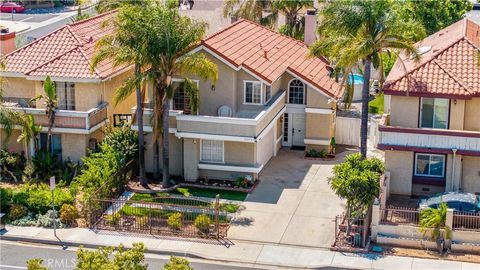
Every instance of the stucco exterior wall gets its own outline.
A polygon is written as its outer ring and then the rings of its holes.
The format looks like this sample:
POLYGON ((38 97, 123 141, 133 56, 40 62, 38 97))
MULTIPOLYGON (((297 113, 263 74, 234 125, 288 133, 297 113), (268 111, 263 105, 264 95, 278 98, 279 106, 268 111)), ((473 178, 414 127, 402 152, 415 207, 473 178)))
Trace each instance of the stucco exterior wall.
POLYGON ((480 192, 480 157, 463 156, 462 173, 461 189, 465 192, 474 193, 480 192))
POLYGON ((465 111, 464 128, 465 130, 476 131, 480 131, 480 97, 476 97, 469 100, 467 100, 465 106, 465 111))
POLYGON ((122 85, 125 79, 132 75, 133 71, 130 69, 125 72, 118 75, 107 81, 103 83, 104 85, 99 84, 101 96, 104 98, 99 101, 104 101, 109 104, 108 111, 107 109, 109 119, 113 122, 112 118, 113 114, 130 114, 132 107, 136 106, 136 96, 134 92, 128 97, 123 101, 114 107, 113 104, 113 98, 118 87, 122 85))
POLYGON ((418 128, 419 106, 419 98, 415 97, 395 96, 391 96, 391 105, 390 111, 391 109, 390 124, 392 126, 396 126, 414 128, 418 128))
POLYGON ((194 181, 198 179, 199 175, 198 165, 199 159, 199 140, 184 138, 183 140, 184 160, 183 158, 184 170, 184 176, 185 180, 190 181, 194 181))
POLYGON ((27 80, 24 78, 6 77, 3 86, 3 96, 6 98, 10 97, 19 98, 23 98, 27 101, 32 98, 36 96, 35 87, 35 82, 27 80))
POLYGON ((451 99, 450 106, 449 125, 449 129, 456 130, 463 130, 465 121, 464 122, 465 108, 465 104, 466 104, 465 100, 457 100, 456 103, 452 100, 451 99))
POLYGON ((254 105, 244 104, 244 81, 256 81, 260 82, 259 80, 246 72, 240 69, 237 73, 237 83, 236 87, 237 89, 236 93, 237 103, 237 111, 259 111, 263 110, 264 106, 262 105, 254 105))
POLYGON ((81 134, 62 134, 61 138, 62 144, 62 159, 65 161, 69 159, 75 162, 80 161, 82 157, 86 155, 86 150, 88 146, 88 136, 81 134))
POLYGON ((225 164, 235 165, 242 166, 253 166, 255 163, 255 144, 253 143, 234 142, 228 141, 224 141, 224 150, 225 164))
POLYGON ((332 122, 332 115, 326 114, 306 113, 306 138, 311 139, 320 139, 329 140, 332 134, 331 130, 333 129, 332 122))
MULTIPOLYGON (((174 134, 170 134, 169 139, 169 153, 170 175, 183 175, 183 145, 182 140, 177 138, 174 134)), ((145 143, 146 147, 145 152, 145 162, 146 172, 153 173, 155 168, 154 147, 155 144, 153 142, 152 133, 148 133, 145 137, 145 143)), ((163 168, 161 147, 160 146, 159 153, 160 162, 159 166, 160 170, 163 168)), ((190 156, 191 154, 185 155, 190 156)))
POLYGON ((319 108, 330 109, 334 108, 334 104, 335 102, 328 103, 329 97, 326 96, 321 93, 317 90, 314 89, 309 86, 307 86, 307 107, 310 108, 319 108))
POLYGON ((256 145, 257 155, 256 153, 257 159, 257 163, 265 165, 270 159, 273 155, 274 147, 273 149, 275 140, 273 135, 274 131, 272 127, 267 133, 256 145))
POLYGON ((414 158, 413 152, 401 151, 394 151, 387 150, 385 153, 385 170, 391 172, 390 193, 394 194, 407 195, 411 195, 412 189, 413 158, 414 158))
POLYGON ((102 102, 103 98, 103 83, 75 83, 75 109, 78 111, 87 111, 98 106, 102 102))
POLYGON ((24 146, 23 142, 17 142, 18 137, 21 133, 21 131, 16 129, 12 131, 12 133, 8 139, 7 141, 7 137, 5 131, 2 129, 0 129, 0 148, 2 148, 6 147, 8 151, 20 153, 24 151, 24 146))

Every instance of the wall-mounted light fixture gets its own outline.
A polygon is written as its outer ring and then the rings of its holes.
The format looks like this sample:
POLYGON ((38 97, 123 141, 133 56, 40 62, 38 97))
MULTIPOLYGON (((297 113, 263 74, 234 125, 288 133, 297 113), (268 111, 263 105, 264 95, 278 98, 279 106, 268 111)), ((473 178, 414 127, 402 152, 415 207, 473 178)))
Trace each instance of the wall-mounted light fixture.
POLYGON ((455 98, 453 101, 454 105, 458 104, 457 103, 457 100, 455 98))
POLYGON ((215 91, 215 85, 213 83, 211 86, 211 91, 215 91))

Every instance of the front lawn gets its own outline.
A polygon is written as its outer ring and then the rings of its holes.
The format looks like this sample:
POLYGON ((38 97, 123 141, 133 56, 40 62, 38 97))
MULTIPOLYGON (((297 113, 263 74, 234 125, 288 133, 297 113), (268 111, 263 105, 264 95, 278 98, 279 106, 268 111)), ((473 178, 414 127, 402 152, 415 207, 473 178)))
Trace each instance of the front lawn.
POLYGON ((369 106, 368 109, 369 113, 376 114, 383 114, 384 112, 384 97, 383 93, 379 93, 374 99, 369 102, 369 106))
POLYGON ((171 192, 175 194, 187 196, 195 196, 200 197, 215 198, 218 193, 221 199, 232 200, 243 201, 246 199, 247 193, 238 191, 232 191, 213 189, 202 188, 192 187, 182 187, 177 189, 171 192))

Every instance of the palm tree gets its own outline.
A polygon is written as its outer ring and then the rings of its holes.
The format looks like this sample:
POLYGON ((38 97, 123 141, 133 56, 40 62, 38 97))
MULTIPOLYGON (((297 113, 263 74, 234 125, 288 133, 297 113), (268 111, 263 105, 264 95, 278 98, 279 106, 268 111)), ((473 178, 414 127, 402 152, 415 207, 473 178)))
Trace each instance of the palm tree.
POLYGON ((430 233, 430 240, 436 242, 439 253, 443 253, 443 247, 442 243, 446 240, 451 239, 451 229, 446 224, 446 219, 448 207, 446 203, 442 203, 436 208, 429 208, 425 209, 420 212, 420 232, 422 232, 424 236, 428 233, 430 233))
POLYGON ((345 0, 343 1, 328 1, 320 12, 321 20, 318 31, 322 37, 311 46, 310 53, 315 56, 327 56, 338 67, 343 68, 345 72, 343 77, 342 84, 347 82, 348 75, 354 66, 361 63, 364 67, 362 97, 361 140, 361 157, 366 158, 367 146, 368 118, 368 107, 371 69, 372 63, 375 68, 382 68, 381 54, 386 52, 398 54, 400 51, 408 57, 412 56, 418 60, 419 56, 414 45, 414 40, 420 36, 425 36, 424 27, 419 23, 399 17, 398 8, 393 0, 345 0))
POLYGON ((278 17, 278 13, 273 9, 272 0, 225 0, 223 8, 223 16, 226 17, 231 16, 231 17, 247 19, 248 20, 254 21, 268 27, 273 27, 278 17), (267 10, 271 11, 270 15, 265 16, 263 12, 267 10))
POLYGON ((134 69, 133 75, 129 76, 116 91, 113 100, 113 105, 116 106, 127 98, 135 91, 137 109, 134 117, 137 121, 138 129, 139 177, 140 184, 145 187, 148 187, 148 182, 145 173, 145 161, 143 111, 144 92, 142 88, 142 82, 145 82, 144 70, 146 66, 150 64, 150 59, 147 53, 147 36, 151 34, 147 32, 144 26, 147 22, 143 8, 134 6, 125 6, 120 9, 118 14, 114 21, 115 33, 103 37, 96 43, 96 53, 92 61, 92 71, 100 61, 107 59, 111 59, 115 67, 133 65, 134 69))
POLYGON ((52 133, 52 129, 54 125, 57 108, 58 100, 57 94, 54 82, 51 79, 48 75, 43 84, 44 93, 32 99, 31 101, 34 102, 40 99, 44 100, 43 104, 45 108, 46 115, 48 119, 47 134, 46 151, 49 152, 50 150, 51 141, 52 133))
MULTIPOLYGON (((176 76, 195 75, 204 80, 210 79, 215 82, 218 77, 218 67, 212 62, 203 53, 189 53, 192 47, 199 43, 205 33, 207 25, 187 17, 180 16, 178 10, 161 3, 155 3, 148 11, 152 27, 149 31, 152 33, 150 47, 151 58, 153 62, 151 68, 148 72, 154 80, 154 88, 153 97, 154 107, 152 120, 154 141, 158 142, 161 136, 162 142, 163 177, 162 186, 169 187, 169 123, 168 119, 169 115, 169 105, 175 90, 172 86, 172 76, 176 76)), ((185 82, 189 88, 195 88, 194 92, 199 92, 195 85, 187 79, 185 82)))
POLYGON ((285 25, 279 29, 282 33, 300 40, 303 40, 304 34, 304 30, 305 24, 304 17, 299 15, 299 13, 302 9, 307 8, 313 7, 313 0, 272 0, 272 5, 275 11, 285 15, 286 21, 285 25))
POLYGON ((32 160, 31 159, 31 156, 28 149, 29 145, 33 138, 34 148, 34 152, 38 152, 38 148, 37 141, 34 139, 40 134, 41 130, 41 126, 35 124, 34 118, 33 115, 29 114, 22 117, 21 118, 21 122, 20 124, 22 128, 22 131, 20 135, 17 140, 19 142, 24 142, 25 154, 28 161, 32 160))

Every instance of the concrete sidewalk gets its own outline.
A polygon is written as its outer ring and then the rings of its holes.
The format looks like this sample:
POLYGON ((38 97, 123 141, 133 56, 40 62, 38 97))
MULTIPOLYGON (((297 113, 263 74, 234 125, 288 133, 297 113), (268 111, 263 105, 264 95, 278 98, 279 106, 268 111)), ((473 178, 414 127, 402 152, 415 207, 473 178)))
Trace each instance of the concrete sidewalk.
MULTIPOLYGON (((212 260, 245 263, 258 266, 263 265, 300 268, 317 268, 328 267, 362 269, 386 269, 390 270, 401 269, 407 269, 423 270, 430 269, 457 270, 480 269, 480 264, 467 263, 441 260, 412 258, 408 257, 384 256, 372 254, 358 254, 334 252, 326 249, 308 248, 294 246, 235 241, 229 242, 203 239, 183 239, 163 238, 151 236, 141 236, 116 232, 101 232, 97 233, 88 229, 78 228, 57 230, 57 235, 66 245, 75 246, 82 245, 93 248, 101 246, 117 246, 122 243, 125 247, 129 247, 136 242, 143 242, 149 253, 194 257, 212 260)), ((48 229, 33 227, 25 227, 7 226, 7 230, 2 233, 0 239, 6 240, 52 244, 58 243, 58 240, 54 237, 52 229, 48 229)))

